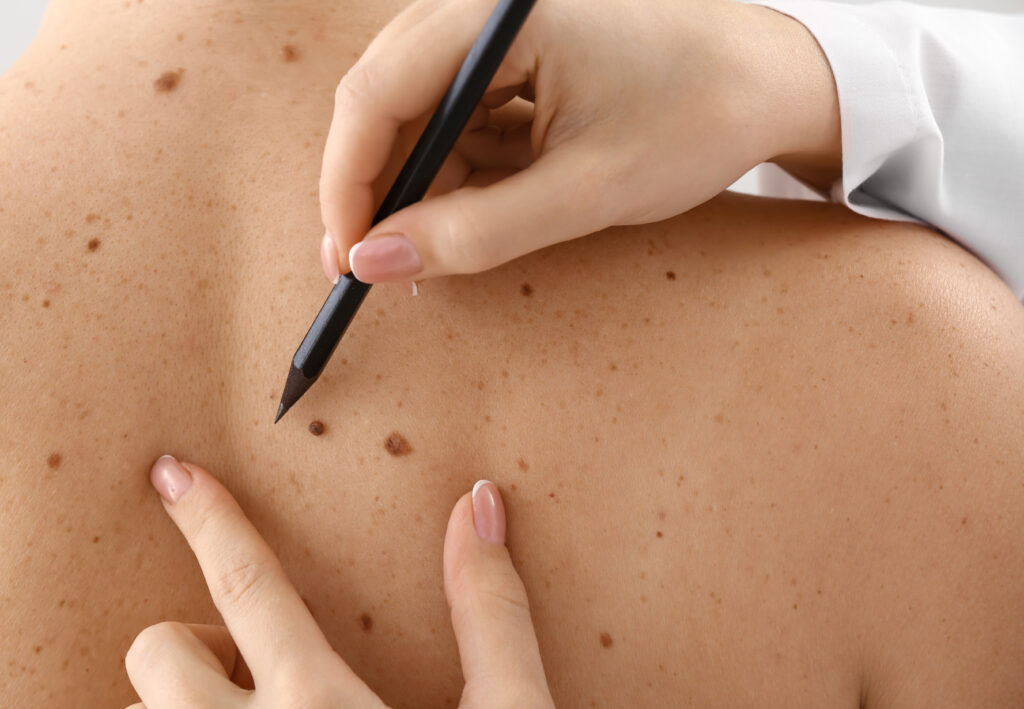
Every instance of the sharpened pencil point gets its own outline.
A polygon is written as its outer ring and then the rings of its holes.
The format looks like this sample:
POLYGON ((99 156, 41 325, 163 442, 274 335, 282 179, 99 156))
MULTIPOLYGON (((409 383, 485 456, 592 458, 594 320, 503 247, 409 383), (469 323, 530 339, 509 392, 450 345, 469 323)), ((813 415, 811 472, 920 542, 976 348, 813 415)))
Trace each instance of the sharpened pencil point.
POLYGON ((284 415, 288 409, 281 403, 277 412, 274 422, 276 424, 284 415))

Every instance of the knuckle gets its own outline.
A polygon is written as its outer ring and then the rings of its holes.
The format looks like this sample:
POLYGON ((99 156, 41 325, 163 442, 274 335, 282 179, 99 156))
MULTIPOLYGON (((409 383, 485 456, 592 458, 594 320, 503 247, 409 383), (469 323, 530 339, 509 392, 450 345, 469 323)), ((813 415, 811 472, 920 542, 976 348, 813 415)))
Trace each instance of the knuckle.
POLYGON ((269 561, 256 559, 241 559, 232 563, 226 564, 223 570, 219 572, 212 586, 215 597, 232 606, 242 606, 252 603, 259 594, 271 572, 269 561))
POLYGON ((162 663, 168 645, 189 631, 179 623, 171 622, 162 622, 155 625, 147 627, 136 636, 125 657, 125 664, 130 674, 143 674, 162 663))
POLYGON ((335 110, 352 110, 364 106, 372 97, 372 86, 371 75, 365 61, 360 60, 350 68, 336 87, 335 96, 335 110))
POLYGON ((486 230, 473 215, 472 210, 467 207, 464 197, 473 192, 477 188, 463 188, 460 194, 453 199, 451 212, 449 218, 445 219, 435 238, 435 256, 446 272, 453 273, 476 273, 498 265, 486 230))

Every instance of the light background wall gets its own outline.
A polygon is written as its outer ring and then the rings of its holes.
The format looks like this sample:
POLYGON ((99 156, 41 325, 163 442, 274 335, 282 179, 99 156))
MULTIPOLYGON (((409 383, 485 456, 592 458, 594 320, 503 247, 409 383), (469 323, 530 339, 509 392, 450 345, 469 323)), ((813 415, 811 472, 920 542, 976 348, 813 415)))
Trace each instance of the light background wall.
MULTIPOLYGON (((36 33, 46 5, 46 0, 0 0, 0 73, 4 73, 27 47, 36 33)), ((1024 0, 920 0, 927 4, 947 6, 959 6, 1013 12, 1024 12, 1024 0)), ((753 171, 736 183, 733 188, 742 191, 757 192, 758 176, 753 171)), ((862 5, 870 0, 843 0, 862 5)))

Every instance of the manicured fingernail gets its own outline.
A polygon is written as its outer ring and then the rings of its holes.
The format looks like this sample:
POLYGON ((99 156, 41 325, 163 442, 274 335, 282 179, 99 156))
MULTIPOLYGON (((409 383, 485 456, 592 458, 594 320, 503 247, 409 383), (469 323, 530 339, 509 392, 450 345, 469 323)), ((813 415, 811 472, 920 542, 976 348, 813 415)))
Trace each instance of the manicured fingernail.
POLYGON ((506 517, 500 493, 496 485, 490 481, 480 480, 474 486, 472 492, 473 512, 475 528, 479 538, 490 543, 505 544, 506 526, 506 517))
POLYGON ((151 469, 150 477, 151 483, 161 496, 165 500, 170 504, 174 504, 188 491, 192 484, 192 478, 188 471, 173 457, 169 455, 164 455, 155 462, 151 469))
POLYGON ((349 252, 349 261, 356 279, 365 282, 374 282, 406 279, 422 271, 421 260, 412 242, 402 235, 388 235, 357 243, 349 252))
POLYGON ((418 296, 419 287, 417 281, 408 281, 410 282, 405 282, 405 286, 408 293, 413 296, 418 296))
POLYGON ((337 284, 340 276, 339 259, 339 254, 337 246, 330 234, 325 234, 322 240, 320 252, 323 270, 325 275, 333 284, 337 284))

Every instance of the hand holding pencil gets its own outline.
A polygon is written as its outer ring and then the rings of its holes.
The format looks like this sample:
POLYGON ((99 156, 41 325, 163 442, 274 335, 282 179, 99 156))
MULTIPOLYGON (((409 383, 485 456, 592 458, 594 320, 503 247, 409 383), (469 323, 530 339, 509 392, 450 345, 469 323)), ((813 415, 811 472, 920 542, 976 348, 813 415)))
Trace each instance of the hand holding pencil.
POLYGON ((331 280, 350 269, 362 282, 406 281, 485 270, 529 252, 611 226, 654 222, 682 213, 714 196, 755 165, 774 159, 809 172, 839 172, 839 110, 831 70, 812 36, 799 23, 767 9, 718 0, 636 4, 609 0, 539 0, 425 199, 371 226, 374 213, 404 156, 444 92, 494 5, 493 0, 418 0, 389 23, 340 83, 319 186, 326 234, 320 249, 325 272, 331 280))

